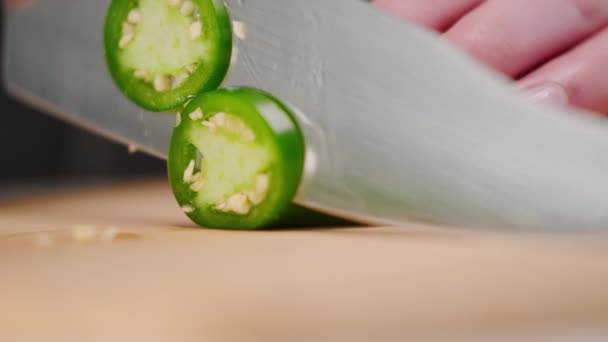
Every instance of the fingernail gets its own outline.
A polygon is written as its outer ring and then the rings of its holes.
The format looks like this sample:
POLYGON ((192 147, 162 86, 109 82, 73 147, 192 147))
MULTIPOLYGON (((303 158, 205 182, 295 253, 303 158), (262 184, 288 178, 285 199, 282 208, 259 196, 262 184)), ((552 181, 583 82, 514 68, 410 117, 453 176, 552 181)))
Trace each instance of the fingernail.
POLYGON ((569 96, 564 87, 557 83, 549 82, 550 83, 545 83, 526 88, 525 93, 528 98, 534 102, 540 103, 544 103, 560 105, 568 105, 570 102, 569 96))

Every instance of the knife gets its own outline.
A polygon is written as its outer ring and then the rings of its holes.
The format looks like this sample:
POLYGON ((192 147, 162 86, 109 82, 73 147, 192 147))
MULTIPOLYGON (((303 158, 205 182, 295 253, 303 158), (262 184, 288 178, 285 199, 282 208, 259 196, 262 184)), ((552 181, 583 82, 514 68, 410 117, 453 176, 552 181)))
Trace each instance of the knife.
MULTIPOLYGON (((608 128, 603 120, 586 112, 545 107, 527 102, 502 78, 450 46, 434 34, 383 13, 364 2, 348 0, 258 0, 254 1, 226 0, 231 19, 241 21, 248 31, 247 39, 236 41, 238 53, 223 86, 249 86, 264 89, 298 109, 297 117, 306 141, 306 171, 294 202, 302 206, 365 223, 398 225, 415 220, 470 228, 539 231, 604 231, 608 229, 608 185, 603 181, 608 172, 608 128)), ((103 60, 102 29, 108 0, 57 0, 36 2, 26 10, 7 13, 4 55, 5 86, 12 95, 62 119, 161 158, 165 158, 175 116, 145 112, 132 105, 113 85, 103 60)))

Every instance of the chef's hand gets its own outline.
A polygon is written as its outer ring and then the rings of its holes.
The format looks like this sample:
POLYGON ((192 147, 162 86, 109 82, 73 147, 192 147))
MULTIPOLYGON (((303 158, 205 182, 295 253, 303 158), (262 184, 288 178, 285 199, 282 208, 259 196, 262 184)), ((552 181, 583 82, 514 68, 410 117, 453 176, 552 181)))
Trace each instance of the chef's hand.
POLYGON ((576 106, 603 113, 608 113, 608 0, 374 0, 376 5, 415 23, 426 26, 442 34, 448 40, 479 60, 500 72, 514 79, 536 100, 576 106))

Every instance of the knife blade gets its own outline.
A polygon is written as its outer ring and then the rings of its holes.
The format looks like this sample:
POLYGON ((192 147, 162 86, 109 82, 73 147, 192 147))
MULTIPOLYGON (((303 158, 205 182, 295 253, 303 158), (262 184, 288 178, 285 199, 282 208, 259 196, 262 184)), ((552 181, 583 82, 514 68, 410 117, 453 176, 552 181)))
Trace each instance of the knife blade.
MULTIPOLYGON (((399 224, 413 219, 461 226, 515 229, 588 231, 608 229, 608 187, 601 181, 608 172, 608 130, 604 122, 586 113, 537 106, 523 100, 503 78, 482 67, 433 34, 378 11, 365 3, 349 0, 287 0, 225 1, 232 18, 243 23, 248 31, 246 39, 235 42, 238 51, 224 86, 251 86, 266 90, 296 107, 307 145, 306 172, 295 202, 301 205, 360 221, 379 224, 399 224)), ((109 1, 91 0, 40 1, 25 11, 8 13, 6 25, 5 54, 5 83, 10 93, 63 119, 164 159, 175 117, 164 114, 143 112, 125 99, 113 85, 104 64, 101 37, 104 14, 109 1)))

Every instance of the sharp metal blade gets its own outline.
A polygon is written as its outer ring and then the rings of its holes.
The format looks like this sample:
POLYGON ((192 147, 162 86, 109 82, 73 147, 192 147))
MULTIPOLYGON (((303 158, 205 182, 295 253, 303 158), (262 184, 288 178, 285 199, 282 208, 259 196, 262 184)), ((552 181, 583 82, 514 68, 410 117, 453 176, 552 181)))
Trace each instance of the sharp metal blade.
MULTIPOLYGON (((247 39, 237 41, 237 59, 224 85, 252 86, 264 89, 299 108, 309 150, 308 171, 297 199, 298 203, 370 222, 400 222, 412 218, 476 226, 484 225, 523 228, 569 228, 594 229, 608 226, 608 186, 602 180, 608 172, 608 130, 604 124, 581 113, 570 113, 531 105, 518 96, 504 80, 481 67, 434 35, 382 13, 367 4, 351 0, 227 0, 232 18, 245 23, 247 39)), ((8 13, 7 24, 5 76, 8 89, 15 95, 75 123, 164 158, 175 117, 164 114, 145 113, 128 102, 113 85, 104 64, 101 38, 107 0, 42 0, 26 11, 8 13)))
MULTIPOLYGON (((422 77, 424 84, 459 82, 448 74, 440 75, 439 71, 429 73, 428 66, 407 63, 408 55, 424 56, 445 64, 444 71, 460 65, 451 62, 452 54, 431 57, 432 50, 424 47, 437 45, 436 37, 417 34, 419 30, 380 14, 368 4, 351 0, 325 1, 227 0, 232 18, 245 23, 248 36, 246 41, 237 41, 237 62, 231 69, 225 85, 248 85, 268 90, 285 100, 293 103, 314 117, 327 115, 328 110, 352 109, 339 103, 351 103, 370 97, 386 97, 373 83, 393 72, 404 75, 400 86, 420 93, 432 101, 441 96, 437 91, 429 93, 417 87, 422 77), (382 53, 396 53, 406 58, 392 66, 382 53), (378 49, 382 50, 370 55, 369 49, 378 49), (367 82, 370 91, 361 87, 367 82)), ((25 10, 10 11, 6 14, 4 57, 5 84, 11 94, 65 120, 126 144, 134 144, 144 151, 160 157, 165 157, 174 118, 166 114, 148 113, 131 104, 114 86, 105 65, 102 47, 102 28, 109 0, 55 0, 35 2, 25 10)))
POLYGON ((5 25, 4 66, 5 84, 8 92, 48 113, 122 143, 134 145, 146 152, 159 157, 164 157, 168 146, 172 124, 176 118, 166 114, 146 113, 127 101, 113 84, 105 65, 102 43, 102 29, 109 0, 54 0, 50 1, 36 1, 29 7, 23 10, 8 11, 5 25))

